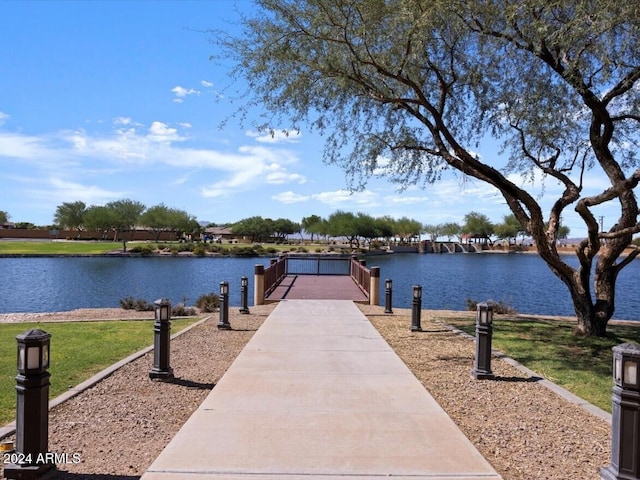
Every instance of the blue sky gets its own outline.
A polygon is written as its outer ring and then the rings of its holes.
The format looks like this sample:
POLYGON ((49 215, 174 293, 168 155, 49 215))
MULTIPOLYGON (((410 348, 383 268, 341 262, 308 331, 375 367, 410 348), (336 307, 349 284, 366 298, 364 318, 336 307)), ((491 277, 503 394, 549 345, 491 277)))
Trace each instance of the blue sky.
MULTIPOLYGON (((500 221, 509 210, 495 190, 481 182, 449 175, 435 185, 398 192, 396 185, 374 178, 364 192, 349 194, 343 170, 322 163, 322 138, 305 131, 294 137, 267 137, 233 121, 220 125, 236 108, 224 91, 230 86, 228 71, 208 59, 215 51, 205 31, 218 28, 233 29, 238 9, 251 9, 249 1, 36 1, 0 0, 0 208, 9 213, 12 221, 50 225, 57 205, 82 199, 88 206, 125 198, 139 201, 149 207, 160 203, 185 210, 200 220, 221 224, 256 215, 298 221, 312 213, 326 218, 337 209, 396 217, 408 216, 423 223, 459 222, 470 210, 486 214, 492 221, 500 221)), ((573 236, 585 235, 579 221, 565 215, 573 236)), ((543 203, 554 198, 559 189, 547 183, 543 203)), ((495 147, 489 144, 478 150, 481 156, 497 155, 495 147)), ((605 227, 615 218, 604 209, 605 227)))

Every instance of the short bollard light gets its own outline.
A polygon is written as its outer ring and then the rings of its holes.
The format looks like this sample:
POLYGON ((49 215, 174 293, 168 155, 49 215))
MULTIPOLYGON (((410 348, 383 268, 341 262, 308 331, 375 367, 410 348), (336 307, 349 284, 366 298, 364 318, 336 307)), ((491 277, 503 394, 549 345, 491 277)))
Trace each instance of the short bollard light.
POLYGON ((419 285, 414 285, 412 291, 412 316, 411 331, 422 331, 421 324, 421 315, 422 293, 422 287, 419 285))
POLYGON ((601 478, 608 480, 640 480, 640 345, 625 343, 613 347, 613 374, 614 384, 612 396, 612 428, 611 461, 609 466, 600 469, 601 478))
POLYGON ((162 381, 172 381, 174 377, 173 370, 170 366, 170 334, 171 324, 170 320, 171 312, 171 303, 169 299, 159 299, 154 302, 155 313, 154 332, 154 364, 152 369, 149 373, 149 377, 153 380, 162 381))
POLYGON ((388 314, 392 314, 393 313, 392 306, 392 280, 390 279, 386 279, 385 282, 385 309, 384 313, 388 314))
POLYGON ((472 372, 472 376, 477 379, 493 379, 494 375, 491 369, 492 333, 493 311, 493 304, 489 303, 479 303, 477 306, 476 331, 476 347, 475 364, 472 372))
POLYGON ((241 279, 241 307, 238 313, 245 314, 249 314, 250 312, 248 305, 248 278, 244 276, 241 279))
POLYGON ((17 363, 16 390, 17 394, 16 417, 15 453, 8 458, 15 459, 15 463, 4 464, 4 477, 12 479, 38 479, 55 472, 56 466, 48 452, 48 412, 50 376, 49 372, 50 334, 38 329, 32 329, 16 336, 17 344, 17 363))
POLYGON ((220 283, 220 314, 219 321, 218 326, 217 324, 218 329, 230 330, 231 326, 229 322, 229 301, 228 297, 229 293, 229 286, 228 282, 224 281, 220 283))

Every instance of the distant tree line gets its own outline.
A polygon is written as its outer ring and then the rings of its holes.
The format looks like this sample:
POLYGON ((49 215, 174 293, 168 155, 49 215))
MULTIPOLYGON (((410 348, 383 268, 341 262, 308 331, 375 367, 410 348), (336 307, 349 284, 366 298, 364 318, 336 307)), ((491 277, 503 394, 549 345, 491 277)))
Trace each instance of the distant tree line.
MULTIPOLYGON (((303 218, 299 223, 283 218, 273 219, 256 216, 249 217, 228 225, 233 235, 246 238, 255 243, 286 241, 289 235, 309 235, 312 242, 316 239, 346 238, 352 248, 371 245, 373 241, 394 242, 402 244, 410 244, 425 234, 433 241, 444 238, 448 241, 455 239, 460 242, 465 234, 491 243, 494 238, 512 243, 520 236, 525 237, 528 233, 513 215, 505 215, 501 223, 493 223, 486 215, 476 212, 471 212, 464 216, 463 223, 449 222, 438 224, 423 224, 416 220, 407 217, 395 218, 388 216, 375 217, 361 212, 355 213, 339 210, 324 218, 314 214, 303 218)), ((127 233, 139 228, 151 230, 157 242, 162 232, 171 232, 178 236, 184 234, 199 235, 203 229, 194 216, 185 211, 160 204, 148 208, 139 202, 127 198, 102 205, 86 205, 83 201, 66 202, 57 206, 54 217, 54 228, 82 231, 99 231, 115 241, 121 240, 126 250, 127 233)), ((569 227, 561 226, 558 230, 558 238, 566 238, 569 233, 569 227)), ((0 222, 7 222, 10 217, 7 212, 0 211, 0 222)))
MULTIPOLYGON (((500 223, 492 223, 486 215, 475 212, 470 212, 464 216, 464 223, 448 222, 436 225, 430 224, 425 225, 423 231, 433 241, 443 237, 450 241, 455 237, 460 242, 464 235, 470 235, 477 239, 491 242, 494 237, 500 240, 507 241, 509 244, 516 243, 518 235, 524 237, 529 236, 529 232, 523 227, 513 214, 503 216, 503 221, 500 223)), ((557 231, 557 239, 566 239, 570 232, 570 228, 562 224, 557 231)))
MULTIPOLYGON (((255 216, 241 220, 231 226, 232 233, 237 236, 243 236, 254 242, 286 240, 287 235, 306 233, 312 242, 315 238, 346 238, 353 249, 363 246, 370 246, 373 241, 381 240, 388 244, 393 241, 402 244, 409 244, 419 239, 421 234, 427 234, 432 242, 445 237, 449 242, 454 238, 460 242, 465 234, 491 243, 494 238, 506 241, 510 244, 515 243, 519 235, 524 237, 528 234, 513 215, 504 215, 502 223, 492 223, 486 215, 475 212, 471 212, 464 216, 464 223, 448 222, 435 225, 429 224, 423 225, 419 221, 405 217, 398 219, 387 216, 375 217, 361 212, 354 213, 338 210, 325 219, 315 214, 304 218, 299 224, 282 218, 276 220, 255 216)), ((563 225, 559 230, 559 238, 567 238, 570 229, 563 225)))

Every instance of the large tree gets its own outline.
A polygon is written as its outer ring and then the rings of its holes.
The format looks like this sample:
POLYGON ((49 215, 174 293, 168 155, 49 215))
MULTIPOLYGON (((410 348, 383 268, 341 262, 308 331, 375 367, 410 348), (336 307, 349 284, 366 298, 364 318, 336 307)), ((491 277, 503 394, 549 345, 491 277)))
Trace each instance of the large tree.
POLYGON ((128 199, 124 199, 110 202, 103 206, 98 206, 92 205, 86 211, 84 217, 84 222, 87 229, 103 230, 103 232, 112 231, 114 235, 113 241, 117 241, 119 235, 122 234, 120 238, 123 244, 123 251, 126 251, 126 245, 127 239, 125 233, 133 231, 138 222, 145 207, 142 203, 128 199))
POLYGON ((301 225, 305 232, 307 232, 311 237, 310 239, 312 243, 314 234, 320 234, 322 229, 322 218, 317 215, 312 215, 307 217, 303 217, 301 221, 301 225))
POLYGON ((569 289, 578 321, 578 333, 603 335, 614 310, 616 276, 638 253, 637 249, 624 259, 620 255, 638 230, 638 206, 634 191, 640 179, 636 158, 640 97, 640 17, 637 0, 596 1, 512 0, 257 0, 258 9, 244 20, 241 36, 215 36, 222 57, 236 59, 236 74, 248 86, 246 111, 258 108, 265 113, 258 126, 272 131, 284 125, 299 129, 307 124, 327 134, 325 160, 344 166, 356 189, 383 167, 390 179, 404 185, 437 181, 444 170, 454 170, 491 184, 498 190, 519 222, 533 237, 542 258, 569 289), (555 241, 562 211, 572 207, 584 222, 588 237, 577 247, 578 267, 572 267, 558 254, 555 241), (527 182, 513 181, 513 172, 531 179, 546 178, 564 190, 545 212, 527 182), (491 135, 503 143, 510 160, 505 167, 475 154, 478 144, 491 135), (593 208, 605 204, 618 207, 619 217, 609 231, 600 230, 593 208), (606 185, 596 194, 584 194, 584 188, 592 178, 606 179, 606 185))
POLYGON ((155 241, 157 242, 162 232, 186 233, 193 234, 198 230, 199 226, 195 217, 182 210, 168 207, 162 203, 146 209, 140 216, 139 223, 143 226, 149 228, 153 233, 155 241))
POLYGON ((527 233, 522 231, 522 227, 520 223, 513 214, 508 215, 504 215, 502 223, 494 225, 494 233, 499 239, 506 240, 510 245, 513 238, 515 244, 517 236, 522 233, 527 233))
POLYGON ((80 231, 84 225, 84 217, 86 210, 86 204, 81 201, 76 201, 74 202, 65 202, 57 206, 54 216, 54 223, 63 229, 74 229, 80 231))
POLYGON ((476 239, 481 239, 485 242, 490 241, 491 237, 494 233, 494 225, 486 215, 476 212, 470 212, 464 216, 464 224, 461 228, 462 233, 467 234, 476 239))

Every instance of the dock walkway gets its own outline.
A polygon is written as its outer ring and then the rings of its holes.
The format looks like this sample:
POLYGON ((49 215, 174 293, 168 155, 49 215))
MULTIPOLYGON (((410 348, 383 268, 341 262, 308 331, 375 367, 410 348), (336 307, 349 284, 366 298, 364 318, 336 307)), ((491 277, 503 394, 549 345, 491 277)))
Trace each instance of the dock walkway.
POLYGON ((277 287, 271 292, 267 298, 268 301, 311 299, 322 300, 332 299, 339 300, 351 300, 360 303, 369 303, 368 297, 350 276, 338 275, 287 275, 277 287))
POLYGON ((287 300, 279 303, 199 408, 194 413, 143 476, 141 480, 169 480, 180 479, 211 480, 224 478, 232 480, 323 479, 364 478, 368 479, 497 480, 501 478, 462 433, 380 335, 351 300, 287 300))

